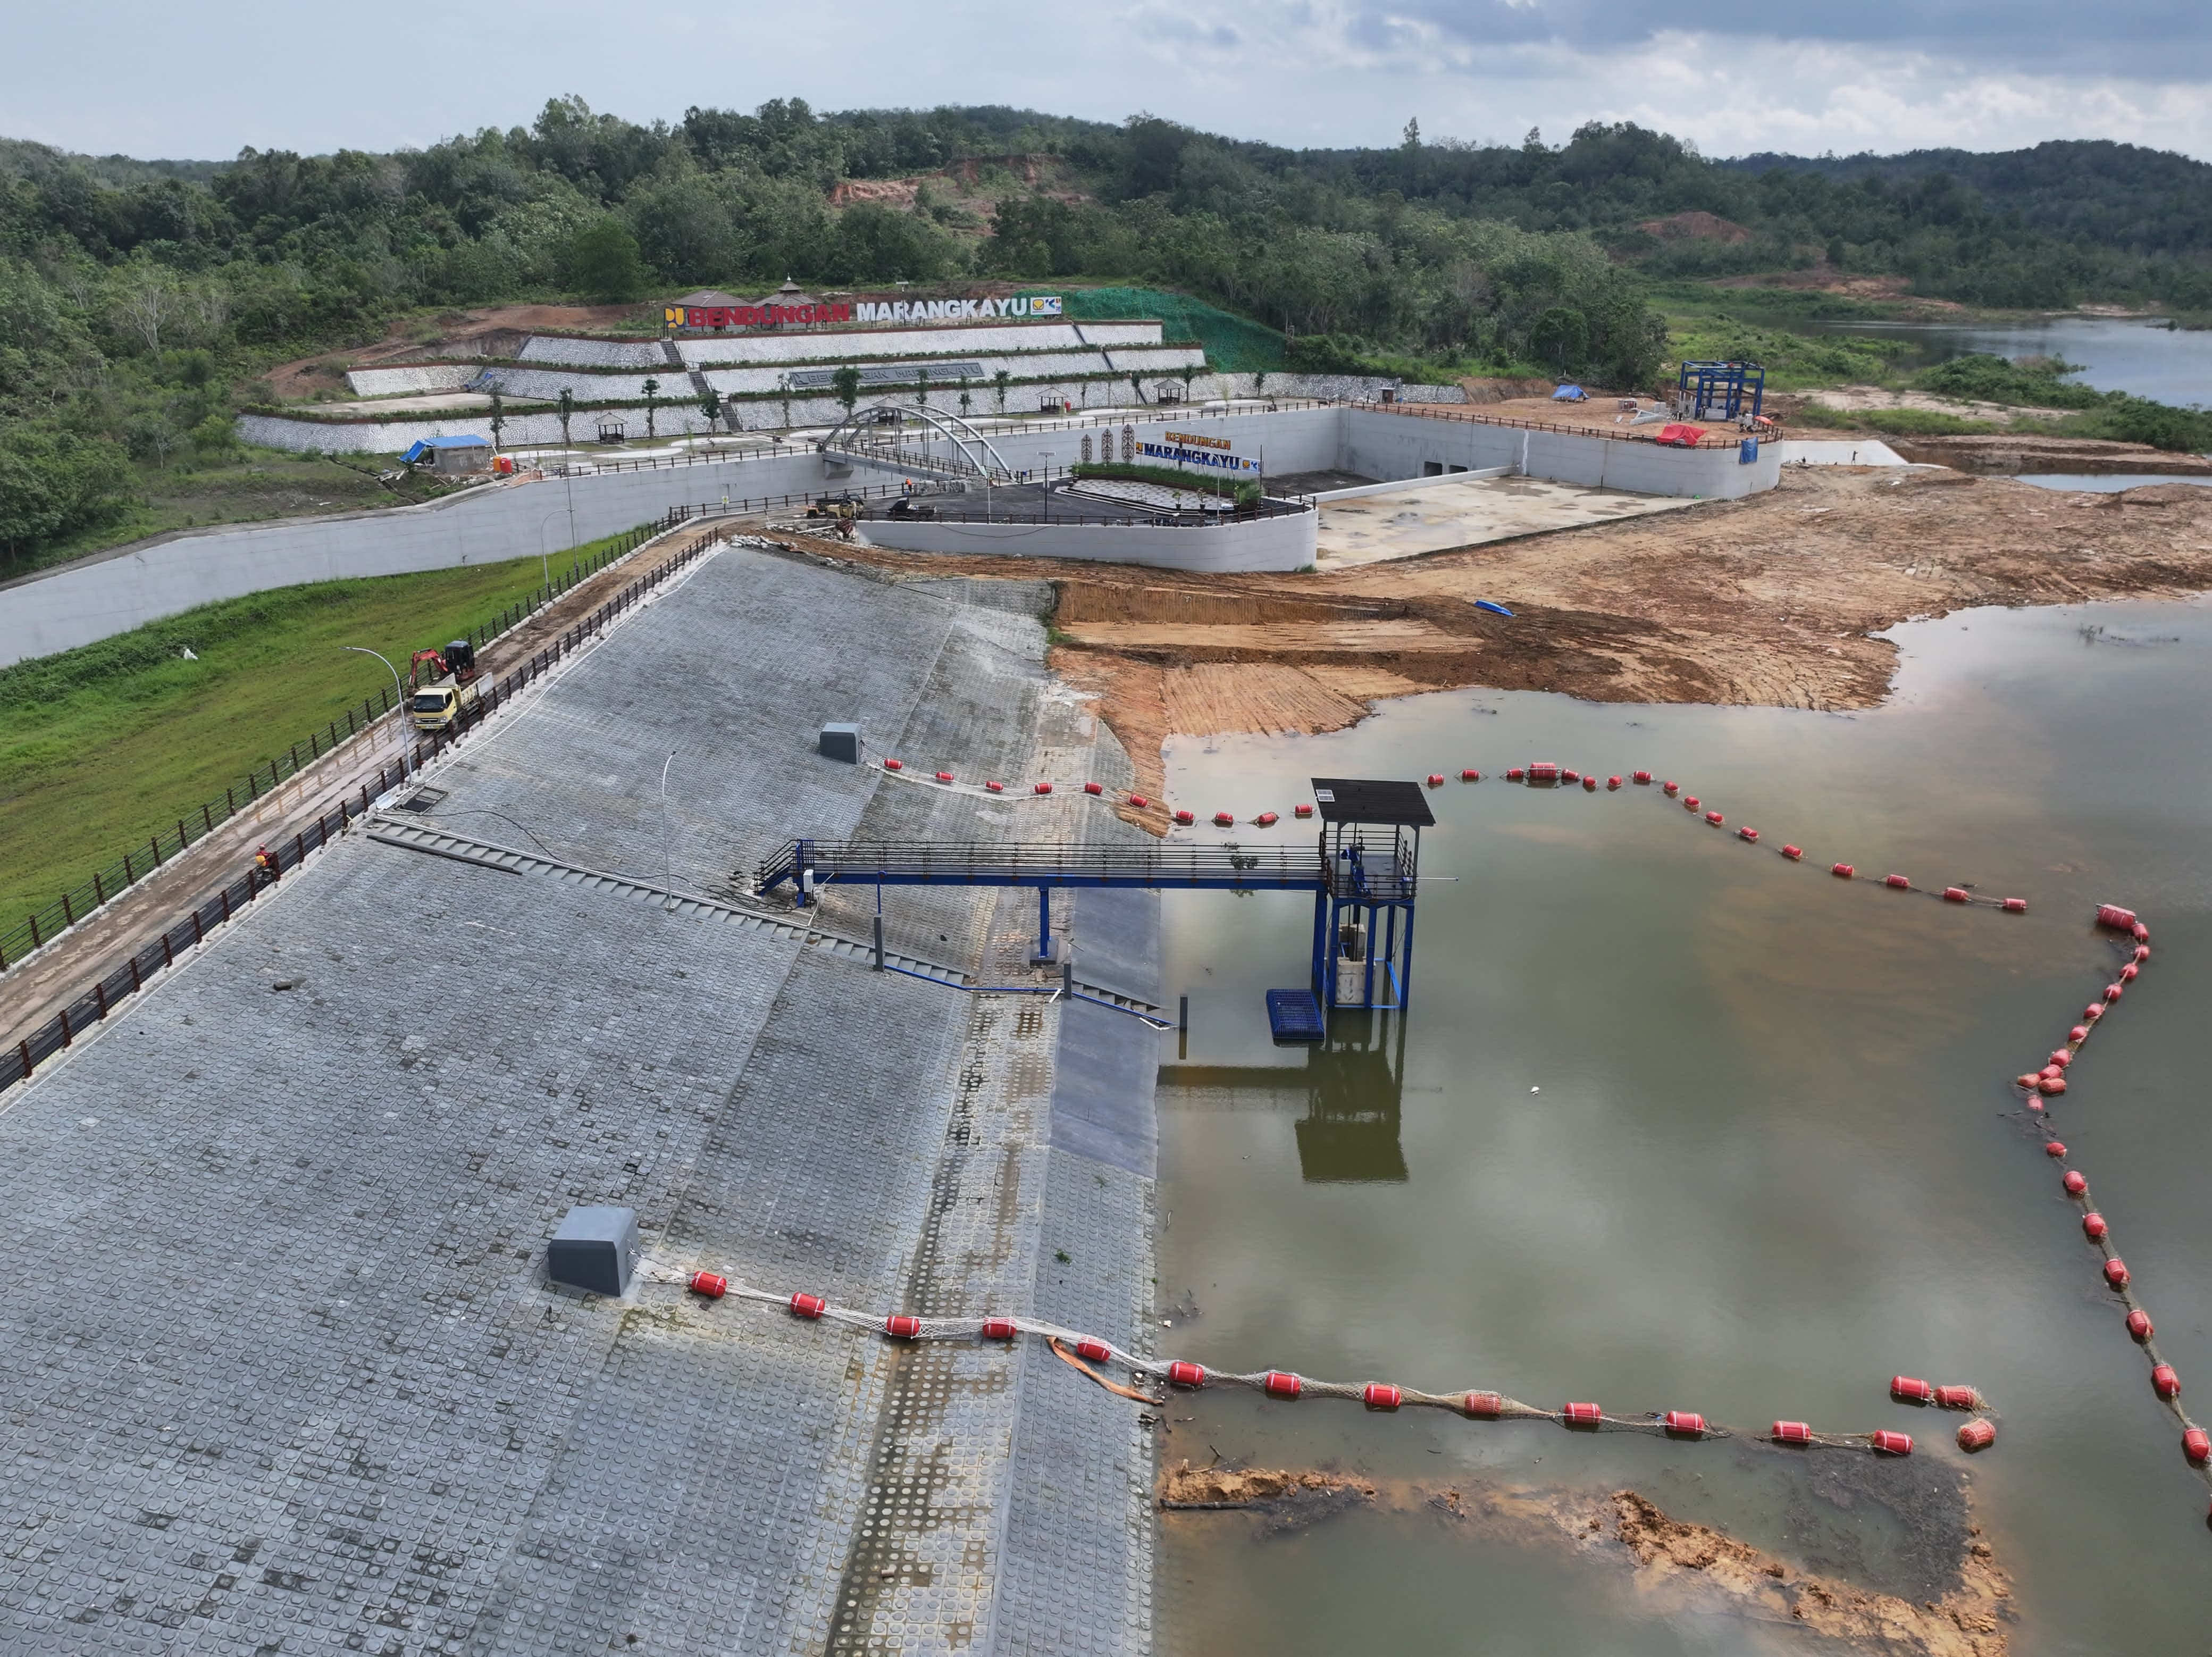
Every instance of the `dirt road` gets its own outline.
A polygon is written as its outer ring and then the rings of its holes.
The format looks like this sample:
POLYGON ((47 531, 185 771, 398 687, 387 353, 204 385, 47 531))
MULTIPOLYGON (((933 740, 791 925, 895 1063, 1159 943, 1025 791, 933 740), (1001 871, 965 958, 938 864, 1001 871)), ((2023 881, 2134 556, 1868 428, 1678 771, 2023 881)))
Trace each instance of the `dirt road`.
POLYGON ((1747 500, 1326 574, 1189 575, 1133 567, 919 555, 822 542, 818 550, 918 574, 970 574, 1054 580, 1060 593, 1053 666, 1073 682, 1101 693, 1103 712, 1135 760, 1144 793, 1160 794, 1160 743, 1173 732, 1325 731, 1357 723, 1371 699, 1465 686, 1557 691, 1589 700, 1865 708, 1885 699, 1897 661, 1894 646, 1869 635, 1908 618, 1978 605, 2059 604, 2106 598, 2176 597, 2212 588, 2212 489, 2167 484, 2106 495, 2072 495, 1956 471, 1810 468, 1786 470, 1779 489, 1747 500), (1476 610, 1477 598, 1505 604, 1511 619, 1476 610))
MULTIPOLYGON (((104 967, 148 943, 179 916, 213 899, 219 889, 244 873, 261 841, 282 847, 316 817, 336 810, 338 798, 371 788, 380 768, 396 764, 400 744, 388 719, 369 734, 347 744, 264 795, 253 808, 232 818, 39 953, 0 977, 0 1053, 52 1017, 56 1007, 79 995, 104 967)), ((679 531, 592 575, 478 652, 487 683, 509 671, 629 584, 717 531, 679 531)))

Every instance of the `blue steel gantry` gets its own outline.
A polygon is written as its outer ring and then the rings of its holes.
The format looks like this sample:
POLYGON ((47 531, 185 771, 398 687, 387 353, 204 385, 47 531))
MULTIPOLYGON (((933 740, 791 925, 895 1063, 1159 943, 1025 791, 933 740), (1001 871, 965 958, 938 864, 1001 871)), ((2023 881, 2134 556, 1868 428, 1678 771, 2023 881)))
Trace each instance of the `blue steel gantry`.
POLYGON ((830 884, 866 886, 956 885, 1035 888, 1039 893, 1039 957, 1050 955, 1050 892, 1067 888, 1311 891, 1316 900, 1310 982, 1321 1006, 1403 1009, 1409 988, 1419 830, 1434 821, 1419 784, 1314 778, 1316 807, 1322 823, 1315 851, 1223 845, 1093 846, 791 840, 754 870, 753 889, 763 896, 787 883, 803 907, 830 884))
POLYGON ((1765 371, 1761 365, 1746 361, 1685 361, 1680 364, 1675 406, 1677 416, 1684 420, 1719 419, 1741 422, 1758 418, 1762 409, 1765 371))

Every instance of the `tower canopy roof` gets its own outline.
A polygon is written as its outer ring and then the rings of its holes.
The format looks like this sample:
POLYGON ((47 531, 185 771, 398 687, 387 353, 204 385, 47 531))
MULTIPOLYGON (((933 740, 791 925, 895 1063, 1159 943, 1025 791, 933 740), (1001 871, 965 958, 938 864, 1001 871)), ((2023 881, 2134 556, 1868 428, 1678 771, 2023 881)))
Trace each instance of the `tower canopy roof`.
POLYGON ((1420 827, 1433 826, 1435 820, 1421 786, 1416 782, 1316 777, 1310 780, 1317 810, 1323 822, 1385 824, 1420 827))

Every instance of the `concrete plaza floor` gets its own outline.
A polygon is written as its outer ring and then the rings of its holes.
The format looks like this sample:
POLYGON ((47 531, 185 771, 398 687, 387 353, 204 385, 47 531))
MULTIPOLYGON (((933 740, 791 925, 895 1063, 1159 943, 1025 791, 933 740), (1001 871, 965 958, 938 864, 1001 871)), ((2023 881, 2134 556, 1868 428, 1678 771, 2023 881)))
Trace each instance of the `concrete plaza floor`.
MULTIPOLYGON (((1138 1412, 1030 1344, 915 1346, 653 1280, 611 1302, 550 1286, 544 1244, 572 1204, 633 1206, 660 1272, 700 1268, 872 1311, 1039 1315, 1143 1350, 1151 1313, 1153 1035, 1124 1013, 877 973, 756 912, 736 875, 787 835, 1105 840, 1137 834, 1079 792, 1018 805, 909 785, 812 753, 823 720, 857 718, 871 739, 968 774, 1128 775, 1127 762, 1080 701, 1047 676, 1027 583, 884 582, 726 548, 628 617, 548 686, 452 750, 408 823, 533 854, 534 873, 396 846, 368 820, 114 1017, 0 1112, 0 1174, 15 1222, 0 1234, 0 1649, 47 1652, 421 1653, 1144 1652, 1151 1647, 1151 1446, 1138 1412), (672 752, 665 839, 658 783, 672 752)), ((892 893, 892 944, 997 983, 1021 978, 1036 907, 1018 894, 892 893)), ((1156 999, 1156 899, 1089 893, 1059 908, 1086 976, 1156 999)), ((833 894, 813 924, 865 935, 873 894, 833 894)))
POLYGON ((1689 499, 1660 497, 1520 476, 1469 477, 1462 481, 1410 480, 1407 489, 1323 502, 1320 507, 1317 568, 1325 572, 1677 509, 1693 504, 1689 499))

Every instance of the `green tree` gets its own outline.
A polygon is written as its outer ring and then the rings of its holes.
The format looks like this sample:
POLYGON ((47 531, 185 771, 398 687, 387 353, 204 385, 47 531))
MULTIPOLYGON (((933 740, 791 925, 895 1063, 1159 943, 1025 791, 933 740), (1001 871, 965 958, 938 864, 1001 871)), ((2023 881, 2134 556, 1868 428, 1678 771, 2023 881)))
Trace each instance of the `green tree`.
POLYGON ((579 232, 569 242, 565 273, 571 286, 605 303, 632 300, 645 290, 647 276, 637 241, 620 219, 609 215, 579 232))
POLYGON ((1569 372, 1587 360, 1589 348, 1589 331, 1587 319, 1581 311, 1570 307, 1555 306, 1543 311, 1529 333, 1529 352, 1538 361, 1559 373, 1569 372))
POLYGON ((489 424, 495 452, 500 451, 501 437, 506 422, 501 392, 495 388, 490 392, 489 424))
POLYGON ((832 387, 836 399, 848 418, 852 416, 861 388, 862 379, 860 369, 854 365, 847 364, 836 368, 831 376, 832 387))
POLYGON ((917 385, 916 399, 918 405, 926 407, 927 404, 930 379, 927 368, 924 367, 917 369, 916 379, 917 385))
POLYGON ((112 521, 136 499, 136 479, 125 451, 108 440, 17 425, 0 450, 0 545, 15 558, 77 531, 112 521))
POLYGON ((558 404, 558 416, 562 434, 562 445, 565 451, 570 444, 570 423, 573 412, 574 401, 571 390, 564 385, 559 393, 558 404))
POLYGON ((656 378, 648 377, 642 383, 641 391, 647 404, 649 440, 657 435, 655 426, 655 413, 660 385, 656 378))
POLYGON ((722 416, 723 406, 719 390, 710 385, 702 398, 701 410, 707 422, 709 434, 722 416))
POLYGON ((1011 373, 1006 368, 1000 367, 993 373, 992 379, 998 410, 1001 415, 1005 414, 1011 373))

